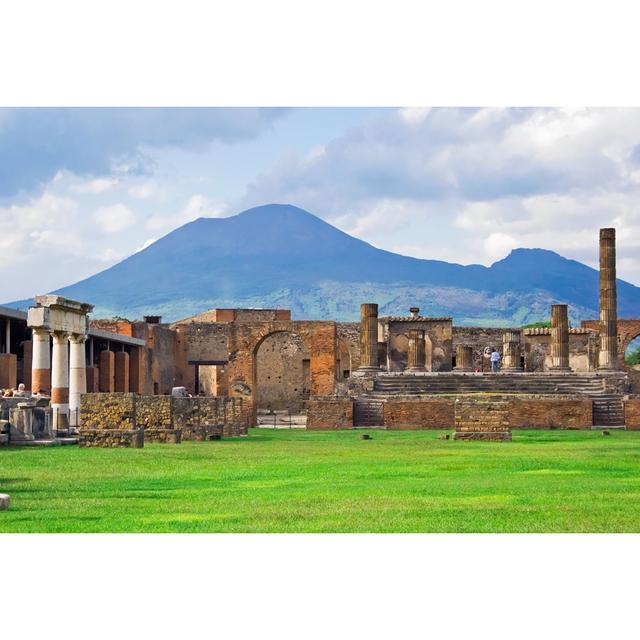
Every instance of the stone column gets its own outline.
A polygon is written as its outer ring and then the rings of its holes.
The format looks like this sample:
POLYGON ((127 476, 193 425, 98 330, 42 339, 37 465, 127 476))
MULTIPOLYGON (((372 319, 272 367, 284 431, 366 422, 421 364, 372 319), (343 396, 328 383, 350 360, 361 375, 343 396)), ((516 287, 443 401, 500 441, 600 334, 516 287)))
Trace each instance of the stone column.
POLYGON ((599 369, 608 370, 617 369, 617 302, 615 228, 602 228, 600 233, 600 334, 599 369))
POLYGON ((32 366, 31 389, 34 393, 38 392, 49 395, 51 391, 50 339, 50 334, 47 329, 34 327, 32 330, 32 366))
POLYGON ((359 370, 370 371, 379 371, 377 338, 378 334, 378 304, 366 303, 361 305, 360 343, 361 351, 361 362, 359 370))
POLYGON ((426 371, 425 362, 425 349, 424 330, 409 330, 408 335, 409 342, 408 349, 408 354, 407 371, 412 372, 417 372, 426 371))
POLYGON ((551 369, 555 371, 570 371, 569 362, 569 337, 568 314, 568 309, 567 305, 561 304, 552 305, 551 326, 551 354, 552 364, 551 369))
POLYGON ((473 371, 473 350, 471 346, 463 345, 456 345, 456 362, 455 371, 473 371))
POLYGON ((81 395, 87 392, 86 367, 86 360, 85 343, 88 336, 81 334, 73 334, 69 337, 70 345, 69 393, 69 422, 72 427, 78 427, 80 424, 80 403, 81 395))
POLYGON ((503 334, 503 356, 502 371, 522 371, 521 360, 521 335, 520 331, 508 331, 503 334))
POLYGON ((115 366, 114 381, 115 391, 128 393, 130 389, 130 355, 126 352, 123 351, 115 353, 115 366))
POLYGON ((63 331, 55 331, 52 333, 53 341, 53 347, 51 377, 51 405, 53 412, 53 424, 54 432, 67 430, 69 426, 69 369, 68 342, 69 334, 63 331))
POLYGON ((104 350, 100 352, 99 361, 99 388, 100 392, 113 393, 115 389, 115 353, 109 350, 104 350))

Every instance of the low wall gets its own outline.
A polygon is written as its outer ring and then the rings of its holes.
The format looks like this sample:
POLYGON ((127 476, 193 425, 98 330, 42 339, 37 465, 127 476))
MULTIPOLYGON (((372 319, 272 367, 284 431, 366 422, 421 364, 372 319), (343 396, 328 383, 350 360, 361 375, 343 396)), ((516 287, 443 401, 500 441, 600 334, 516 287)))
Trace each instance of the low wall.
MULTIPOLYGON (((100 431, 109 432, 120 431, 125 432, 142 430, 146 442, 178 443, 184 440, 202 440, 223 435, 230 437, 246 435, 247 429, 242 398, 215 397, 193 398, 177 398, 169 396, 139 396, 133 393, 90 393, 82 395, 80 414, 81 421, 80 434, 85 437, 85 441, 95 440, 96 444, 87 444, 83 446, 117 446, 110 444, 97 444, 103 440, 92 432, 100 431)), ((123 442, 129 441, 123 437, 123 442)), ((134 446, 123 444, 119 446, 134 446)))
POLYGON ((627 430, 640 430, 640 398, 631 398, 624 401, 624 413, 625 425, 627 430))
POLYGON ((588 398, 576 397, 546 397, 542 398, 530 397, 517 397, 509 400, 509 423, 511 428, 536 429, 562 428, 579 429, 590 429, 593 423, 592 399, 588 398))
POLYGON ((315 398, 311 397, 307 404, 307 423, 306 428, 312 430, 325 430, 348 429, 353 428, 353 403, 351 399, 347 398, 336 398, 332 397, 322 398, 315 398))
POLYGON ((384 405, 384 424, 387 430, 433 429, 449 429, 454 427, 454 412, 455 398, 421 398, 419 399, 391 399, 386 401, 384 405))
POLYGON ((86 429, 80 431, 79 442, 79 447, 128 448, 142 448, 144 445, 145 434, 143 429, 86 429))

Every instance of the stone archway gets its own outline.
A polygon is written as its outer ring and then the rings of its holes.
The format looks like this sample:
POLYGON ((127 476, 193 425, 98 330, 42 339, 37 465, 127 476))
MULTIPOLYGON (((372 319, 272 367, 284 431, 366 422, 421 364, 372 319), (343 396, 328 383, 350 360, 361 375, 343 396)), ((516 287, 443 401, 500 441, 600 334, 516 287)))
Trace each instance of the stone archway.
POLYGON ((285 332, 296 334, 302 341, 309 356, 309 396, 328 396, 334 392, 336 383, 336 324, 330 321, 271 321, 239 324, 231 323, 227 325, 228 362, 226 369, 230 396, 242 397, 244 409, 249 424, 256 424, 257 419, 256 402, 257 371, 256 357, 261 344, 270 334, 285 332))
POLYGON ((296 414, 303 412, 306 400, 308 400, 310 392, 310 355, 300 335, 287 331, 276 331, 265 336, 258 344, 255 349, 254 363, 255 371, 254 377, 255 381, 254 392, 257 414, 276 412, 289 412, 296 414))
POLYGON ((640 320, 632 319, 618 319, 618 360, 620 366, 628 369, 632 368, 625 363, 625 354, 631 342, 640 337, 640 320))

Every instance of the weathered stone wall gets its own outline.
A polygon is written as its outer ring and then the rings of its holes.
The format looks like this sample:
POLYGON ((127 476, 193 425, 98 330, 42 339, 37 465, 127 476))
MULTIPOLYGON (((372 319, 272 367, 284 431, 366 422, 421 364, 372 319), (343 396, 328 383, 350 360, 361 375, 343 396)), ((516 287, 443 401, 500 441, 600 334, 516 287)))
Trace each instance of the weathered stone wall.
POLYGON ((388 399, 384 405, 384 424, 387 429, 392 430, 419 429, 451 429, 454 425, 454 398, 422 398, 418 399, 405 398, 401 399, 388 399))
POLYGON ((177 442, 181 440, 203 440, 212 435, 239 436, 247 434, 247 419, 241 398, 214 397, 200 398, 178 398, 170 396, 139 396, 135 394, 113 393, 100 393, 96 394, 83 394, 81 401, 81 433, 102 430, 134 431, 142 428, 148 441, 177 442), (162 434, 163 430, 171 433, 162 434))
POLYGON ((511 428, 538 429, 558 428, 563 429, 590 429, 593 423, 592 400, 588 398, 572 397, 518 397, 509 400, 509 422, 511 428))
POLYGON ((512 440, 509 431, 509 404, 500 398, 489 398, 485 397, 477 398, 466 396, 457 398, 455 402, 455 430, 454 439, 503 440, 512 440))
POLYGON ((453 326, 453 354, 458 345, 463 345, 472 347, 472 361, 474 370, 489 371, 491 367, 489 359, 483 356, 485 348, 496 348, 501 355, 503 347, 503 334, 509 330, 518 330, 511 328, 458 327, 453 326))
MULTIPOLYGON (((539 328, 541 329, 524 329, 522 338, 524 344, 525 370, 529 372, 538 372, 547 371, 552 366, 551 355, 551 338, 549 329, 539 328)), ((595 370, 597 362, 598 338, 596 334, 583 332, 572 328, 569 333, 569 367, 576 372, 586 372, 595 370)))
POLYGON ((624 415, 625 425, 628 430, 640 430, 640 398, 630 398, 624 401, 624 415))
POLYGON ((217 397, 201 397, 197 398, 173 398, 173 423, 175 427, 181 429, 183 440, 203 440, 213 436, 223 435, 229 437, 242 436, 248 434, 247 425, 248 420, 243 408, 243 402, 242 398, 217 397))
POLYGON ((88 393, 81 396, 80 410, 81 430, 111 429, 132 430, 136 428, 135 411, 136 395, 131 393, 88 393))
POLYGON ((144 445, 145 434, 143 429, 130 430, 116 429, 102 429, 98 430, 81 430, 79 438, 79 447, 124 448, 142 448, 144 445))
POLYGON ((422 318, 412 321, 405 318, 398 319, 390 318, 380 318, 379 336, 386 344, 386 348, 381 349, 385 354, 386 362, 381 363, 391 372, 404 371, 407 365, 408 353, 408 335, 411 330, 423 330, 425 334, 425 365, 428 371, 450 371, 452 367, 452 324, 450 318, 440 318, 436 319, 422 318))
POLYGON ((259 346, 256 359, 257 373, 256 401, 258 410, 288 410, 295 414, 303 411, 305 401, 309 398, 310 384, 310 355, 302 340, 298 335, 287 332, 278 332, 268 336, 259 346))
POLYGON ((336 358, 337 364, 337 380, 344 380, 352 374, 360 365, 361 356, 360 351, 360 323, 356 322, 348 323, 344 322, 336 323, 337 341, 338 342, 336 358), (344 372, 349 372, 347 377, 344 372))
POLYGON ((280 321, 256 324, 248 323, 244 324, 233 323, 229 324, 229 362, 226 368, 230 395, 234 397, 244 397, 246 404, 247 414, 255 425, 257 415, 256 406, 257 373, 256 355, 261 344, 269 335, 283 331, 298 335, 310 357, 309 392, 311 396, 319 396, 332 395, 336 384, 335 362, 336 342, 336 326, 334 322, 326 321, 295 321, 289 322, 280 321))
POLYGON ((180 386, 176 381, 176 334, 168 325, 156 324, 150 324, 143 322, 132 322, 133 337, 144 339, 146 343, 146 347, 142 352, 145 373, 144 380, 138 381, 137 388, 145 395, 161 395, 170 393, 173 386, 180 386))
MULTIPOLYGON (((190 393, 195 394, 195 365, 189 363, 198 362, 206 363, 216 361, 226 362, 228 358, 228 323, 218 322, 202 322, 191 321, 187 322, 179 322, 171 325, 176 337, 175 348, 175 386, 185 386, 190 393)), ((200 366, 200 379, 201 387, 207 393, 215 392, 220 394, 221 390, 217 388, 216 369, 212 370, 211 365, 200 366)))
POLYGON ((307 423, 306 428, 310 430, 328 430, 349 429, 353 428, 353 402, 348 398, 316 398, 312 397, 308 402, 307 413, 307 423))

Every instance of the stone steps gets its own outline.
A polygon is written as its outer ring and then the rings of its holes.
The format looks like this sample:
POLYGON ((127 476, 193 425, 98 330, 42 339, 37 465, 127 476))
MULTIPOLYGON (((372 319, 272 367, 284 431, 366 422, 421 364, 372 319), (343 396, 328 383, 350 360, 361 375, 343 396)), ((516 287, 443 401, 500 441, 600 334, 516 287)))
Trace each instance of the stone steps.
POLYGON ((448 394, 465 393, 509 393, 546 394, 578 394, 595 395, 605 393, 604 379, 571 375, 547 375, 535 376, 519 374, 470 375, 448 374, 444 373, 433 376, 380 376, 375 380, 373 394, 378 395, 448 394))

